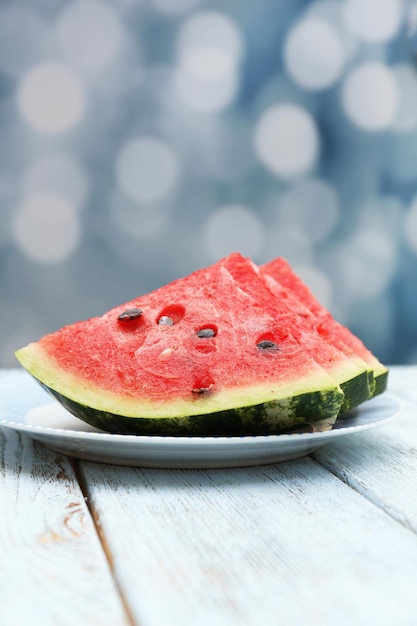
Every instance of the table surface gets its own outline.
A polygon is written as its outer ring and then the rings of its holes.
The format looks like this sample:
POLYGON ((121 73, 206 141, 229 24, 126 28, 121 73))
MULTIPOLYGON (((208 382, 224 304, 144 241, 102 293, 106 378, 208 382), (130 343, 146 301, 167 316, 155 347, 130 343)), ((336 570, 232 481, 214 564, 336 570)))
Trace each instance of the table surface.
POLYGON ((224 625, 417 626, 417 367, 391 367, 389 391, 403 403, 403 414, 379 428, 336 439, 308 457, 289 462, 246 468, 199 470, 147 469, 72 460, 13 430, 0 427, 0 626, 41 625, 177 626, 224 625))

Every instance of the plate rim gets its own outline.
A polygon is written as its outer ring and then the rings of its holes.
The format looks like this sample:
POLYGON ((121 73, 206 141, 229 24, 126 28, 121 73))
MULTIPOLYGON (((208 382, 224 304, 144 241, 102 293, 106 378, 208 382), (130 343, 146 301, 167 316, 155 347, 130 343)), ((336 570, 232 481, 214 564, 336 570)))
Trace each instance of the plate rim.
MULTIPOLYGON (((252 443, 267 443, 274 444, 295 441, 299 442, 310 441, 328 439, 343 435, 352 434, 377 427, 399 416, 403 409, 402 403, 398 397, 387 391, 380 395, 365 402, 353 411, 360 412, 362 407, 376 401, 383 402, 387 401, 393 404, 392 413, 381 418, 367 423, 346 425, 331 430, 308 433, 290 433, 263 435, 222 436, 188 436, 140 435, 76 430, 16 422, 12 419, 0 417, 0 427, 22 432, 33 437, 48 437, 52 440, 55 436, 61 438, 84 441, 107 443, 112 441, 142 444, 149 443, 153 445, 160 444, 194 445, 198 444, 234 445, 238 443, 245 445, 252 443)), ((26 411, 21 411, 23 419, 32 410, 55 406, 63 408, 59 403, 46 402, 40 404, 36 404, 26 411)))

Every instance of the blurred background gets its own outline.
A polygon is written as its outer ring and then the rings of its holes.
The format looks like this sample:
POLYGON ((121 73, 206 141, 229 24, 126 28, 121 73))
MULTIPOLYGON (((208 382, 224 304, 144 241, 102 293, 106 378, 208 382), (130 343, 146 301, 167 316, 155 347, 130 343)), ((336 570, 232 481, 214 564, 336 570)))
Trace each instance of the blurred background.
POLYGON ((13 350, 68 323, 95 315, 238 250, 259 263, 283 255, 340 322, 348 325, 386 364, 417 362, 417 95, 416 42, 417 2, 404 0, 111 0, 17 0, 0 2, 0 365, 17 366, 13 350))

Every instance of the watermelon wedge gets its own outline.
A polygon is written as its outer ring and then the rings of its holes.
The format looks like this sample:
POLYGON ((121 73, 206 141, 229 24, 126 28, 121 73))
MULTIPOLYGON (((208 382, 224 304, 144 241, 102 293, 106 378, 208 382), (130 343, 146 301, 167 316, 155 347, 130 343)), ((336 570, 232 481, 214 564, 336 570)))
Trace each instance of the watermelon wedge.
POLYGON ((118 306, 101 316, 69 325, 18 350, 16 356, 24 368, 54 397, 76 416, 108 432, 154 435, 190 436, 221 435, 235 436, 289 432, 307 424, 313 429, 330 427, 346 403, 357 404, 359 400, 348 383, 354 380, 362 381, 358 388, 363 389, 363 369, 341 354, 315 329, 302 324, 299 313, 284 305, 269 288, 259 269, 249 260, 234 254, 207 268, 199 270, 150 293, 118 306))
POLYGON ((266 272, 262 273, 253 262, 236 253, 231 255, 222 262, 242 289, 271 312, 279 325, 290 329, 291 335, 297 342, 333 379, 342 389, 344 396, 340 412, 344 412, 357 406, 371 397, 372 393, 369 386, 368 369, 365 361, 358 357, 352 358, 340 349, 340 344, 336 345, 323 339, 314 326, 299 312, 299 308, 291 307, 292 300, 298 301, 290 290, 285 290, 266 272))
POLYGON ((308 287, 294 271, 285 259, 277 258, 259 268, 266 279, 271 291, 281 297, 285 297, 292 309, 305 319, 307 327, 311 329, 316 329, 317 333, 326 341, 345 353, 354 362, 360 367, 364 363, 368 371, 369 396, 372 397, 385 391, 387 386, 388 370, 365 346, 362 341, 347 328, 336 321, 329 312, 314 296, 308 287))

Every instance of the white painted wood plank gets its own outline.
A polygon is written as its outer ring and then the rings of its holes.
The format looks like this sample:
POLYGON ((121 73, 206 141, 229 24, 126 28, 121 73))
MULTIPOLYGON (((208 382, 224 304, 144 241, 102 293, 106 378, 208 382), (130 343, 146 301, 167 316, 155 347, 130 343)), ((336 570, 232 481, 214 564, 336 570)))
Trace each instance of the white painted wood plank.
POLYGON ((310 459, 295 462, 255 468, 201 471, 141 470, 83 463, 82 470, 91 491, 90 497, 111 552, 116 576, 136 620, 143 626, 227 626, 298 626, 306 624, 312 626, 416 626, 417 536, 310 459))
POLYGON ((350 438, 341 439, 326 446, 312 456, 315 460, 402 523, 417 533, 417 368, 393 368, 390 383, 390 391, 398 396, 403 405, 403 412, 400 417, 375 430, 355 435, 350 438))
POLYGON ((72 626, 89 625, 116 626, 129 624, 86 504, 71 466, 66 458, 58 455, 14 432, 0 429, 0 626, 72 626))

